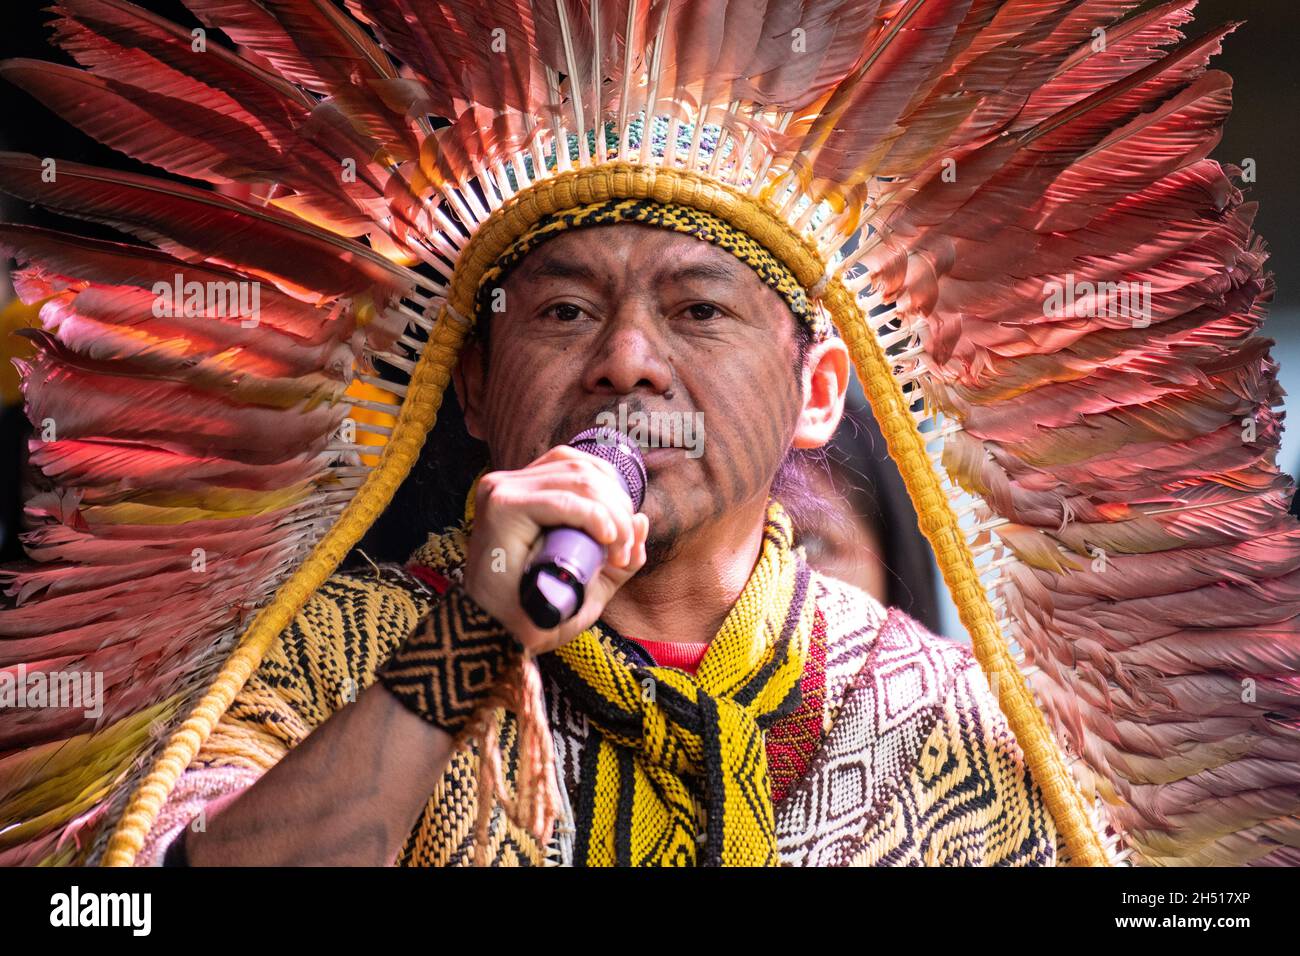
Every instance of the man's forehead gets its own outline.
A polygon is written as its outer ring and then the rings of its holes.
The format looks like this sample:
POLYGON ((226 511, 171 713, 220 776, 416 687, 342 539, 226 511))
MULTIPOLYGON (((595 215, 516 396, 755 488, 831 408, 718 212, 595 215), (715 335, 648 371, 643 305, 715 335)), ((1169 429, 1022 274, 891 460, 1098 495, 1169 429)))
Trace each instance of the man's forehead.
POLYGON ((629 271, 651 281, 681 281, 693 279, 741 284, 748 287, 765 285, 752 269, 730 253, 705 240, 659 227, 635 223, 619 223, 585 227, 556 236, 526 255, 516 272, 524 280, 553 278, 598 281, 607 280, 629 271))

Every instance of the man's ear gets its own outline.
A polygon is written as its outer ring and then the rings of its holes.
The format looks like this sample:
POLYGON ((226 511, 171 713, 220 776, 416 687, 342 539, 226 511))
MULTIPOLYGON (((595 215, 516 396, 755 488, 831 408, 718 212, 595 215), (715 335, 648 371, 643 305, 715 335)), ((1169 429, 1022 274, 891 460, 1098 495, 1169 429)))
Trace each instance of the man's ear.
POLYGON ((467 431, 474 438, 484 440, 481 417, 481 408, 486 375, 486 364, 481 343, 476 336, 471 335, 462 347, 459 357, 452 370, 452 380, 456 396, 464 413, 464 420, 467 431))
POLYGON ((820 448, 830 441, 842 417, 849 379, 850 361, 847 347, 841 339, 832 337, 809 348, 805 364, 803 380, 803 406, 793 435, 792 446, 798 448, 820 448))

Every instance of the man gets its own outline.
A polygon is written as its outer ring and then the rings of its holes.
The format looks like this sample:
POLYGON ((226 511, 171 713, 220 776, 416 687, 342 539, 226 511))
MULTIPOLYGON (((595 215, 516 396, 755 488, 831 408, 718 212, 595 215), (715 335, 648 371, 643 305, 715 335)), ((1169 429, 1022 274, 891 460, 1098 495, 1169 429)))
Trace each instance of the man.
MULTIPOLYGON (((546 848, 496 814, 493 862, 706 863, 870 864, 1049 865, 1057 861, 1055 828, 972 655, 848 585, 810 571, 789 540, 790 520, 769 494, 791 451, 826 444, 840 421, 849 374, 848 350, 836 336, 818 338, 760 274, 714 242, 633 221, 564 230, 524 255, 498 284, 506 304, 464 352, 454 380, 470 432, 488 444, 492 467, 477 483, 464 560, 431 569, 454 536, 435 536, 414 570, 443 593, 395 570, 337 575, 313 598, 240 696, 176 788, 143 856, 195 865, 469 863, 474 820, 461 801, 477 746, 454 751, 453 740, 476 701, 437 702, 414 692, 408 665, 437 642, 445 651, 494 633, 503 672, 513 638, 541 659, 570 822, 546 848), (662 693, 696 682, 697 700, 723 701, 721 748, 760 741, 765 752, 740 760, 651 754, 654 717, 642 715, 643 738, 628 745, 569 662, 555 653, 594 625, 641 677, 654 660, 684 670, 662 693), (706 439, 699 458, 681 448, 647 447, 648 490, 642 512, 635 515, 609 464, 561 443, 621 404, 637 411, 702 415, 706 439), (609 559, 575 617, 554 631, 539 631, 519 608, 519 578, 542 527, 580 527, 606 545, 609 559), (738 812, 721 792, 748 786, 765 805, 739 824, 699 819, 738 812), (607 750, 626 791, 612 815, 600 803, 607 750), (695 814, 681 829, 626 814, 680 814, 679 793, 695 814), (754 662, 788 677, 785 687, 754 690, 754 662), (200 826, 184 827, 207 803, 200 826), (732 776, 710 781, 706 766, 732 776), (347 703, 350 682, 365 688, 347 703), (374 674, 393 652, 382 682, 374 674), (739 647, 744 659, 718 657, 739 647), (319 641, 325 624, 337 640, 319 641)), ((687 742, 706 735, 698 727, 675 734, 687 742)))

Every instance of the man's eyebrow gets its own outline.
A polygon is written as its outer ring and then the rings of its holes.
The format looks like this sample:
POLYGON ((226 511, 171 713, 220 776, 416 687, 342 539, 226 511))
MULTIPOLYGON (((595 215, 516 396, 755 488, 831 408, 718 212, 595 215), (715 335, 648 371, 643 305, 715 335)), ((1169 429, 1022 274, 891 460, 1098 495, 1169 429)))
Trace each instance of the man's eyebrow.
POLYGON ((702 261, 672 269, 660 271, 656 277, 658 281, 681 281, 693 279, 713 280, 728 282, 736 282, 740 275, 737 269, 719 262, 709 261, 702 261))
POLYGON ((558 257, 547 257, 535 266, 529 274, 529 278, 583 279, 592 282, 599 281, 595 270, 584 264, 578 262, 566 261, 558 257))

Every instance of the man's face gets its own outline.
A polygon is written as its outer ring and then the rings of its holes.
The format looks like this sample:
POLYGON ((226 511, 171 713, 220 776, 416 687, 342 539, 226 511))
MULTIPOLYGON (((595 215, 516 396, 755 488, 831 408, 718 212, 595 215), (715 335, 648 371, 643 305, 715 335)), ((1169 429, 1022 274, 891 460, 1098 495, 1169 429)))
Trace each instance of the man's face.
POLYGON ((474 349, 467 350, 464 367, 469 431, 488 444, 494 468, 514 470, 594 424, 604 424, 625 405, 629 432, 656 412, 660 422, 703 424, 702 448, 643 447, 649 482, 643 510, 650 522, 649 554, 652 562, 669 556, 681 535, 703 528, 738 505, 765 498, 772 478, 787 449, 802 405, 802 388, 794 369, 797 346, 795 321, 781 297, 740 260, 708 242, 649 225, 617 224, 580 228, 550 239, 520 262, 503 283, 502 311, 492 313, 487 364, 474 349))

